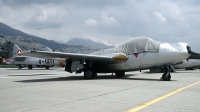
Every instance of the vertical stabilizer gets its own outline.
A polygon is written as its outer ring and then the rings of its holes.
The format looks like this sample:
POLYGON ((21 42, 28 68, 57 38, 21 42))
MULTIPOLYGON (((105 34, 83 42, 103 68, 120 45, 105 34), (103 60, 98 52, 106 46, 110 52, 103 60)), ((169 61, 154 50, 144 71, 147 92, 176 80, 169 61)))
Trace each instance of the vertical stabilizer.
POLYGON ((45 47, 44 51, 48 51, 52 52, 52 51, 49 47, 45 47))
POLYGON ((8 62, 3 58, 3 61, 1 61, 5 64, 8 62))
POLYGON ((16 44, 14 44, 13 49, 13 57, 19 56, 19 53, 23 52, 22 51, 18 45, 16 44))

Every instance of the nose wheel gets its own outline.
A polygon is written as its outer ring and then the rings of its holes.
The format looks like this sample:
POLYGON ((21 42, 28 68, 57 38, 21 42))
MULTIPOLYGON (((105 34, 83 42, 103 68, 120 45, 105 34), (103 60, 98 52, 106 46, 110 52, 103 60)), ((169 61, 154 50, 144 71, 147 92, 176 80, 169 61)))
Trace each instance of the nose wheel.
POLYGON ((160 80, 169 81, 171 80, 171 74, 170 76, 171 69, 170 64, 169 66, 165 66, 165 71, 160 80))

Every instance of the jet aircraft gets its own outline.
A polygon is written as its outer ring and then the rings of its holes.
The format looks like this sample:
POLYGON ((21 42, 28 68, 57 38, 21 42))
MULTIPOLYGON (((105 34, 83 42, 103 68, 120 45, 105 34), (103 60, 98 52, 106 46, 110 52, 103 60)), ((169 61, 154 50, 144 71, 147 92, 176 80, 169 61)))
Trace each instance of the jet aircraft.
POLYGON ((44 58, 49 58, 53 59, 58 58, 64 58, 66 61, 65 71, 72 73, 73 72, 79 73, 84 72, 84 77, 87 79, 91 79, 98 75, 96 74, 98 73, 115 73, 117 77, 123 77, 125 74, 125 72, 131 71, 148 69, 163 66, 165 67, 166 71, 162 76, 161 79, 167 81, 169 81, 171 78, 170 72, 173 67, 171 65, 182 61, 190 56, 190 48, 187 43, 163 43, 152 39, 147 37, 135 37, 116 46, 112 48, 99 50, 89 54, 69 53, 58 52, 38 51, 21 52, 20 55, 30 56, 44 58))
POLYGON ((183 62, 179 64, 174 65, 174 68, 177 69, 181 69, 185 68, 185 70, 192 70, 196 68, 199 68, 200 66, 200 60, 198 59, 191 59, 187 58, 186 60, 183 60, 183 62))
MULTIPOLYGON (((49 69, 49 67, 54 67, 56 65, 64 66, 64 65, 63 61, 59 61, 51 59, 38 58, 34 57, 20 56, 19 57, 19 53, 23 52, 17 44, 14 44, 13 49, 13 61, 12 63, 17 65, 19 69, 24 68, 22 67, 28 66, 28 69, 32 69, 34 67, 42 67, 40 68, 45 67, 47 69, 49 69)), ((49 48, 47 46, 45 50, 51 52, 53 51, 49 48)))
MULTIPOLYGON (((200 66, 200 54, 198 53, 192 52, 190 49, 189 52, 191 55, 186 59, 185 59, 182 61, 178 63, 173 64, 173 69, 171 69, 175 72, 177 71, 174 69, 182 69, 189 70, 198 69, 200 66)), ((151 67, 150 72, 158 73, 163 72, 165 72, 165 68, 163 67, 159 67, 157 68, 152 68, 151 67)))

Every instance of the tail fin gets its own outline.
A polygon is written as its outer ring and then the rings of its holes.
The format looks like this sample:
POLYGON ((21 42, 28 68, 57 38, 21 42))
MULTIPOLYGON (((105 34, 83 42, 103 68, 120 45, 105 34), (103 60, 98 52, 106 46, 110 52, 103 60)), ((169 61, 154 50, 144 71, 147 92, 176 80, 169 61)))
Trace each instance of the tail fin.
POLYGON ((5 65, 7 61, 3 58, 3 61, 2 61, 5 65))
POLYGON ((49 47, 45 47, 44 51, 48 51, 52 52, 52 51, 49 47))
POLYGON ((19 53, 23 52, 22 51, 18 45, 16 44, 14 44, 13 49, 13 57, 19 56, 19 53))

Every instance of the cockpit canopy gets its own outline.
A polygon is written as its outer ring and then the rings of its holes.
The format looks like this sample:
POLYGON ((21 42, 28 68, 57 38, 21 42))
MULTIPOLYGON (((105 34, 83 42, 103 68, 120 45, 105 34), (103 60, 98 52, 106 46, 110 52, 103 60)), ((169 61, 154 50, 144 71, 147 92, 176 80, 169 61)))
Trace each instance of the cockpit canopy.
POLYGON ((119 45, 115 46, 114 51, 115 53, 119 53, 119 52, 127 54, 127 55, 135 53, 148 52, 158 52, 159 50, 159 46, 161 43, 160 41, 156 41, 150 38, 141 36, 142 37, 137 37, 130 39, 127 41, 126 41, 119 45))

